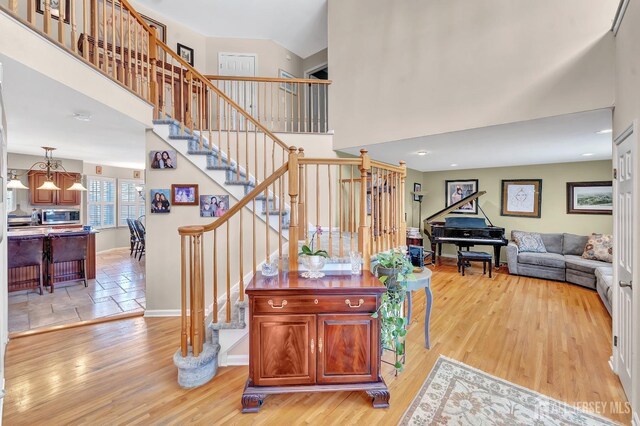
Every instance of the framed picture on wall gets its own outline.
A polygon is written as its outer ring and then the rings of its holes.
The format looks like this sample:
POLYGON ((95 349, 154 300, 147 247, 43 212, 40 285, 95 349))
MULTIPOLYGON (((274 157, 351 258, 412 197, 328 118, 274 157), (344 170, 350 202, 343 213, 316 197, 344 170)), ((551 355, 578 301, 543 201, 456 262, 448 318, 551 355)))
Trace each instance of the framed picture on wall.
POLYGON ((567 214, 601 214, 612 215, 613 193, 612 181, 597 181, 593 182, 567 182, 567 214))
MULTIPOLYGON (((56 20, 58 20, 60 15, 60 6, 61 0, 36 0, 36 12, 41 14, 45 14, 45 2, 49 2, 51 17, 56 20)), ((68 24, 70 23, 70 16, 69 12, 70 8, 70 0, 64 0, 64 22, 68 24)))
POLYGON ((229 195, 200 195, 200 217, 221 217, 228 211, 229 207, 229 195))
POLYGON ((166 44, 167 30, 166 25, 162 23, 147 16, 140 14, 141 19, 150 26, 156 28, 156 37, 164 43, 166 44))
POLYGON ((502 180, 501 203, 501 215, 506 216, 541 218, 542 184, 542 179, 518 179, 516 180, 502 180))
POLYGON ((197 206, 199 202, 198 197, 198 184, 171 184, 171 201, 173 205, 193 206, 197 206))
MULTIPOLYGON (((445 207, 448 207, 478 191, 478 179, 470 179, 466 180, 445 180, 445 207)), ((456 210, 452 211, 452 213, 466 214, 478 214, 477 200, 475 200, 462 206, 456 210)))
POLYGON ((171 208, 171 204, 170 199, 171 197, 169 189, 150 189, 150 200, 151 213, 170 213, 171 208))
POLYGON ((174 150, 164 150, 162 151, 150 151, 149 155, 150 157, 150 168, 156 170, 160 169, 164 170, 177 168, 177 152, 174 150))
POLYGON ((180 57, 186 62, 190 64, 192 66, 194 66, 194 51, 193 49, 181 44, 182 43, 177 43, 177 52, 180 57))
POLYGON ((422 192, 421 191, 421 184, 416 182, 414 182, 413 187, 413 193, 414 191, 413 197, 413 201, 415 201, 419 202, 420 200, 420 195, 414 193, 422 192))

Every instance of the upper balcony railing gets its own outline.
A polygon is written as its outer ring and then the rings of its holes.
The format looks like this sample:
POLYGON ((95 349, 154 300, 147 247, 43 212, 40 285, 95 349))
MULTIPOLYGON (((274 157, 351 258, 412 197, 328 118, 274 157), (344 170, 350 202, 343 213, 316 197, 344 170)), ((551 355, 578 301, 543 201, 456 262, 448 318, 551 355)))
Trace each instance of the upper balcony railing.
POLYGON ((247 111, 263 125, 273 132, 300 133, 326 133, 330 130, 328 122, 328 101, 330 80, 285 78, 249 77, 207 75, 207 77, 223 92, 247 111))

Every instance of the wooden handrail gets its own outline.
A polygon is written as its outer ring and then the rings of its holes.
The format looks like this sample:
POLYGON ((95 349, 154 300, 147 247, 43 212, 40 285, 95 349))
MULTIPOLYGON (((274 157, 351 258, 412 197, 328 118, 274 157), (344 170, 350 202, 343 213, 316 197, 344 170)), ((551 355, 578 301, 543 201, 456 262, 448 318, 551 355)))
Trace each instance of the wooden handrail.
POLYGON ((331 80, 310 79, 298 78, 290 78, 268 77, 257 77, 235 76, 207 75, 204 76, 210 80, 233 81, 269 82, 280 83, 294 83, 315 84, 328 85, 333 84, 331 80))
POLYGON ((159 46, 182 66, 188 70, 191 74, 207 86, 210 90, 214 91, 217 95, 234 108, 243 116, 255 126, 268 136, 281 147, 284 149, 290 148, 276 136, 241 107, 213 84, 206 77, 201 74, 192 66, 160 40, 156 40, 157 45, 159 46))
POLYGON ((401 165, 397 166, 374 160, 371 160, 371 166, 385 170, 398 172, 399 173, 406 173, 406 167, 403 167, 402 163, 401 161, 401 165))

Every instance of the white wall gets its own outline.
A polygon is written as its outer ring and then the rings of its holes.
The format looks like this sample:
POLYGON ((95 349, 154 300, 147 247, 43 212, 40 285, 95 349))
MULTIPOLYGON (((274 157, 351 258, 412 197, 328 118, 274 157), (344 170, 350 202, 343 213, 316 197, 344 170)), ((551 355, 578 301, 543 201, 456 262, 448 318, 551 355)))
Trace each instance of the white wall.
MULTIPOLYGON (((614 136, 620 135, 634 120, 640 120, 640 42, 640 5, 638 0, 631 0, 615 40, 616 53, 615 58, 616 73, 615 104, 613 119, 614 125, 613 130, 614 136)), ((640 295, 637 291, 633 291, 633 321, 634 327, 633 358, 630 362, 633 366, 632 385, 632 395, 628 395, 634 411, 634 420, 636 425, 640 424, 640 325, 640 295)), ((640 226, 636 223, 634 234, 634 245, 635 249, 633 283, 640 282, 640 260, 638 254, 638 250, 640 239, 640 226)), ((636 173, 635 212, 640 211, 640 157, 640 147, 636 146, 636 161, 634 167, 636 173)), ((637 142, 639 136, 635 135, 637 142)))
POLYGON ((372 0, 329 0, 329 65, 332 79, 329 120, 335 132, 335 149, 370 144, 608 107, 613 104, 613 37, 609 31, 618 0, 540 0, 536 1, 488 0, 478 2, 463 0, 404 1, 372 0))
MULTIPOLYGON (((317 68, 322 65, 328 65, 328 49, 325 48, 308 57, 303 60, 303 70, 305 73, 311 70, 315 70, 317 68)), ((300 77, 306 77, 306 75, 300 77)))

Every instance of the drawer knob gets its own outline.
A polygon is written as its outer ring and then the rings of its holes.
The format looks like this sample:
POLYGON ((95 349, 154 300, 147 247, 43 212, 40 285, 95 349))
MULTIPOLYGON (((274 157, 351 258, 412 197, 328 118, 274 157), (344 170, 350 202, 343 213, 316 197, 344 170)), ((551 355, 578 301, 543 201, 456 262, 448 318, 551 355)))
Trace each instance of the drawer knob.
POLYGON ((318 299, 314 299, 314 304, 318 305, 316 304, 318 304, 318 299))
POLYGON ((287 305, 287 301, 283 299, 280 306, 274 305, 274 303, 272 299, 268 300, 268 304, 274 309, 282 309, 287 305))
POLYGON ((359 298, 358 305, 352 305, 350 300, 348 299, 346 299, 345 302, 350 308, 357 308, 361 307, 364 303, 364 300, 359 298))

